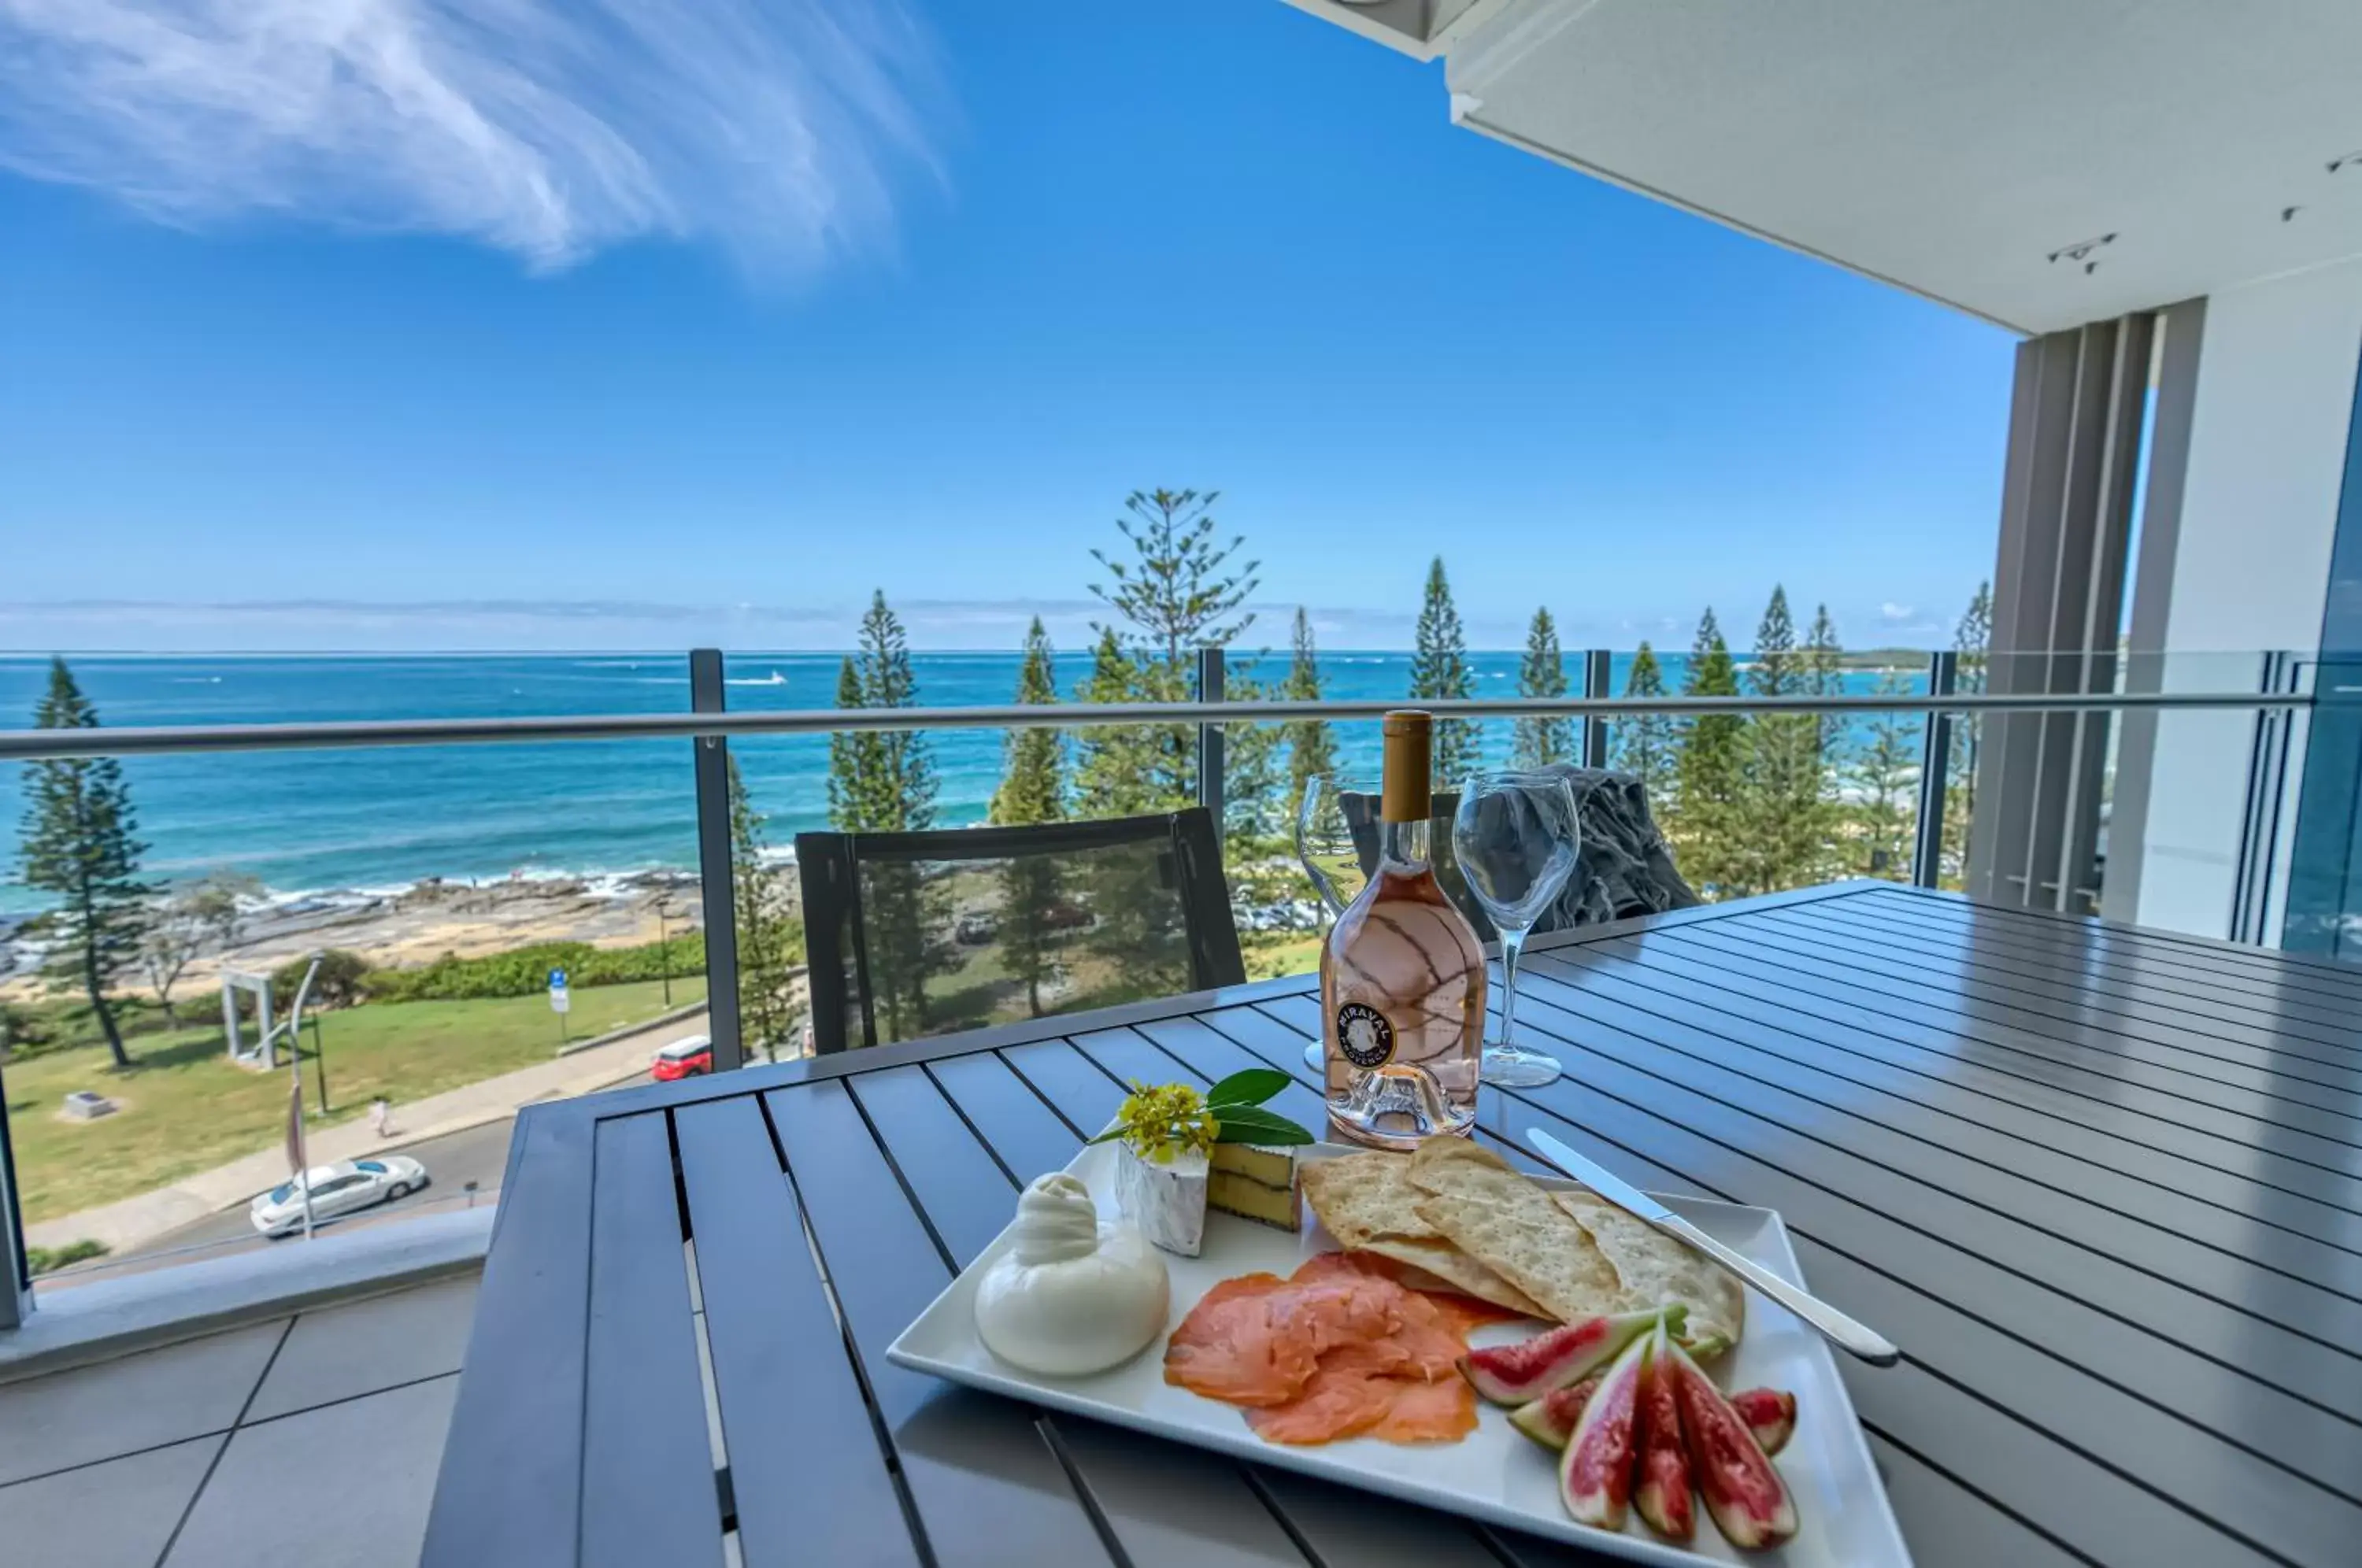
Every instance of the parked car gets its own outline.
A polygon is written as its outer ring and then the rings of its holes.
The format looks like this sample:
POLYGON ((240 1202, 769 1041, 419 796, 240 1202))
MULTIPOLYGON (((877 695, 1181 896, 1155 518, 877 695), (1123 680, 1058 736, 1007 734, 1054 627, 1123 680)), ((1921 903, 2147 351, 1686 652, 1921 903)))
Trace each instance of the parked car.
POLYGON ((709 1036, 701 1034, 685 1037, 664 1045, 655 1053, 651 1066, 651 1077, 657 1081, 670 1081, 689 1077, 709 1074, 713 1070, 712 1045, 709 1036))
POLYGON ((955 939, 960 945, 980 946, 990 944, 997 934, 998 922, 991 915, 979 911, 968 911, 958 916, 955 930, 955 939))
POLYGON ((300 1176, 252 1199, 248 1218, 258 1231, 273 1239, 303 1230, 304 1210, 304 1191, 308 1187, 315 1223, 401 1198, 429 1185, 427 1171, 418 1160, 405 1155, 387 1154, 311 1167, 300 1176))

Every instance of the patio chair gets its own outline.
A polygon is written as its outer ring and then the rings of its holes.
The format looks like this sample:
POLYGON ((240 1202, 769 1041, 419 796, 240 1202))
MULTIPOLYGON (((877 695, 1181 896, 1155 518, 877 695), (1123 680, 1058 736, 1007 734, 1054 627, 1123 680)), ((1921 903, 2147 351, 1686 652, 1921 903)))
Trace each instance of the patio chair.
POLYGON ((795 839, 807 938, 814 1050, 823 1053, 1243 982, 1244 972, 1212 818, 1202 807, 1171 813, 1108 820, 900 834, 800 834, 795 839))
MULTIPOLYGON (((1560 897, 1531 927, 1536 933, 1696 905, 1701 901, 1680 874, 1665 839, 1654 823, 1641 780, 1628 774, 1562 763, 1542 770, 1566 777, 1577 799, 1582 837, 1577 866, 1560 897)), ((1498 933, 1467 885, 1452 850, 1451 829, 1460 797, 1453 791, 1436 793, 1431 799, 1430 856, 1440 887, 1486 943, 1496 940, 1498 933)), ((1340 798, 1364 873, 1374 870, 1376 859, 1378 796, 1347 791, 1340 798)))

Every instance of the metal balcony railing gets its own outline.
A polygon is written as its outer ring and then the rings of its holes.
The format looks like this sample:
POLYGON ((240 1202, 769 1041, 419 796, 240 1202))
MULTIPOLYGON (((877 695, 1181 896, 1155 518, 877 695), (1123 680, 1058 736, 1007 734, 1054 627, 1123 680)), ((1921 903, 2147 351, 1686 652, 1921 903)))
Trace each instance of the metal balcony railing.
MULTIPOLYGON (((1103 725, 1187 724, 1198 727, 1198 801, 1220 816, 1224 725, 1250 722, 1375 720, 1406 700, 1225 701, 1223 651, 1202 649, 1196 669, 1199 701, 1136 704, 1060 704, 727 712, 723 657, 718 650, 692 651, 688 712, 0 731, 0 761, 292 749, 483 745, 674 736, 692 738, 712 1035, 716 1069, 737 1068, 745 1059, 736 1014, 737 966, 727 795, 727 737, 888 730, 1082 728, 1103 725)), ((2249 711, 2284 718, 2313 705, 2311 692, 2270 678, 2250 691, 1958 691, 1959 661, 1951 652, 1930 656, 1924 692, 1789 697, 1610 697, 1608 651, 1590 649, 1579 656, 1585 694, 1551 700, 1518 696, 1416 702, 1441 718, 1494 719, 1557 715, 1582 721, 1581 756, 1588 766, 1606 766, 1612 724, 1640 715, 1916 713, 1926 715, 1911 879, 1926 887, 1937 884, 1954 723, 1984 713, 2078 713, 2177 710, 2249 711)), ((20 1293, 29 1286, 15 1214, 0 1213, 20 1293)), ((0 1288, 0 1328, 14 1320, 10 1293, 0 1288)), ((0 1120, 0 1178, 6 1162, 6 1122, 0 1120)), ((10 1196, 0 1179, 0 1209, 10 1196)))

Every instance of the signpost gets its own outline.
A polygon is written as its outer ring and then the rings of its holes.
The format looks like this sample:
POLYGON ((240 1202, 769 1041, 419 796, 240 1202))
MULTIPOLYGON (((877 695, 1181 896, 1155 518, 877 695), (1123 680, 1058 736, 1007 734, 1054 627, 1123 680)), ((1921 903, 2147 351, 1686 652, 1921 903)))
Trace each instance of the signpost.
MULTIPOLYGON (((304 1008, 323 959, 321 954, 313 953, 289 1012, 285 1033, 290 1044, 291 1096, 285 1147, 295 1184, 303 1198, 304 1240, 312 1240, 315 1233, 315 1219, 304 1137, 300 1043, 304 1008)), ((267 1048, 277 1029, 266 1010, 260 1016, 267 1048)), ((322 1093, 325 1110, 325 1078, 323 1075, 322 1093)))
POLYGON ((569 1010, 570 1003, 567 972, 563 968, 554 967, 549 972, 547 980, 549 1003, 559 1021, 561 1046, 567 1042, 566 1016, 569 1010))

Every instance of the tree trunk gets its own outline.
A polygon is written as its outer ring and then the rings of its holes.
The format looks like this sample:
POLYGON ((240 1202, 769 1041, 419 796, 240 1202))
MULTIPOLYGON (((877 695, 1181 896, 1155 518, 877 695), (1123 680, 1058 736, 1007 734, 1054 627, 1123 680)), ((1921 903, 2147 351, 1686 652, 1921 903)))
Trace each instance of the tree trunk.
POLYGON ((95 953, 86 940, 83 964, 86 989, 94 1012, 99 1020, 116 1070, 127 1070, 132 1065, 126 1049, 115 1013, 105 994, 98 969, 95 953))

